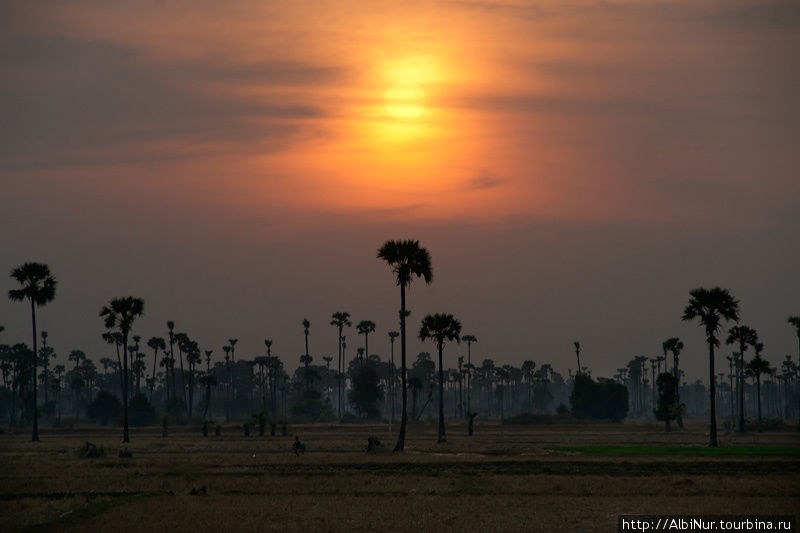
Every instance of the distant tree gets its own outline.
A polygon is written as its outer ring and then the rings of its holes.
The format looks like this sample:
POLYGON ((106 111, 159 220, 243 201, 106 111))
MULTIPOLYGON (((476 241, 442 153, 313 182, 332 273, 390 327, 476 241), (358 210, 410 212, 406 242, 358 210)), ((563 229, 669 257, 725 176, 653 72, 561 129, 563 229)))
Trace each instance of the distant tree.
POLYGON ((122 413, 122 406, 119 400, 116 396, 104 391, 100 391, 92 402, 88 406, 87 411, 87 415, 90 420, 98 421, 102 425, 106 426, 111 418, 118 418, 122 413))
MULTIPOLYGON (((128 336, 135 320, 144 314, 144 302, 141 298, 129 297, 115 298, 110 301, 108 305, 103 307, 100 312, 100 317, 104 319, 104 324, 107 329, 117 328, 122 337, 122 347, 127 346, 128 336)), ((127 352, 123 350, 123 432, 123 442, 129 442, 128 406, 128 375, 127 352)))
MULTIPOLYGON (((670 337, 662 343, 662 351, 663 349, 665 360, 669 351, 673 356, 673 374, 680 382, 679 365, 679 356, 684 347, 683 342, 677 337, 670 337)), ((677 423, 680 428, 683 428, 682 410, 677 417, 677 423)), ((678 398, 678 402, 680 402, 680 385, 677 389, 678 398)), ((665 363, 665 372, 666 370, 666 361, 665 363)))
POLYGON ((342 418, 343 404, 343 376, 344 372, 343 351, 342 345, 343 341, 343 327, 350 327, 352 324, 349 318, 350 314, 347 312, 336 312, 332 314, 332 319, 330 324, 338 328, 338 374, 339 378, 338 395, 338 400, 337 404, 338 410, 338 415, 340 419, 342 418))
POLYGON ((363 320, 357 324, 357 333, 365 336, 364 337, 365 344, 364 351, 367 358, 368 358, 370 354, 368 348, 368 338, 369 334, 375 331, 376 325, 375 323, 369 320, 363 320))
POLYGON ((130 414, 130 424, 135 427, 140 427, 154 425, 157 419, 155 410, 144 394, 138 393, 132 397, 129 408, 130 414))
POLYGON ((658 397, 657 407, 653 410, 656 418, 665 422, 665 431, 670 432, 670 422, 678 417, 682 406, 679 401, 678 394, 678 378, 669 372, 660 373, 657 379, 658 397))
POLYGON ((428 315, 423 319, 419 335, 419 339, 423 341, 429 339, 433 339, 438 349, 439 363, 439 378, 438 382, 439 392, 439 421, 438 438, 437 443, 446 442, 444 412, 444 400, 443 387, 444 383, 443 364, 443 348, 446 341, 455 341, 457 344, 460 340, 461 324, 452 314, 438 314, 428 315))
POLYGON ((378 251, 377 258, 383 260, 392 267, 396 283, 400 288, 401 297, 400 320, 401 361, 402 412, 401 425, 397 441, 394 451, 403 451, 407 422, 406 358, 406 320, 407 316, 406 303, 406 290, 414 277, 423 278, 426 284, 430 284, 433 276, 430 254, 427 250, 419 245, 419 241, 413 240, 405 240, 399 241, 391 240, 385 242, 378 251))
POLYGON ((154 352, 153 368, 152 373, 152 380, 150 386, 150 394, 149 401, 152 402, 153 391, 154 389, 156 369, 158 365, 157 356, 159 350, 166 351, 166 343, 164 339, 160 337, 152 337, 148 340, 147 344, 154 352))
POLYGON ((467 368, 467 412, 470 413, 471 411, 471 391, 472 373, 474 368, 471 362, 471 344, 479 342, 475 336, 471 335, 464 335, 461 340, 467 343, 468 353, 466 370, 467 368))
POLYGON ((379 382, 378 374, 376 370, 375 365, 372 361, 367 360, 364 364, 358 365, 351 376, 352 384, 352 388, 348 395, 348 399, 351 406, 360 414, 368 419, 378 419, 380 416, 380 411, 378 407, 379 402, 383 400, 384 394, 379 382))
POLYGON ((757 386, 758 411, 758 430, 760 433, 763 429, 762 422, 761 397, 761 375, 770 373, 770 366, 769 362, 762 358, 760 354, 763 349, 764 344, 758 342, 754 345, 755 357, 746 365, 746 371, 755 378, 757 386))
POLYGON ((573 342, 575 350, 577 361, 577 368, 576 375, 580 374, 581 373, 580 352, 580 343, 577 341, 573 342))
POLYGON ((706 338, 709 348, 709 370, 710 426, 710 446, 717 447, 715 368, 714 364, 714 348, 719 345, 718 333, 722 320, 737 321, 739 317, 739 302, 726 290, 719 287, 715 287, 711 289, 700 288, 690 291, 690 299, 681 319, 688 322, 698 318, 701 325, 705 327, 706 338))
POLYGON ((304 373, 304 377, 305 385, 306 389, 310 388, 309 366, 311 362, 311 358, 309 354, 308 343, 308 338, 310 325, 310 321, 305 317, 302 322, 303 327, 304 331, 305 343, 305 356, 301 359, 304 365, 305 372, 304 373))
MULTIPOLYGON (((800 316, 790 316, 787 320, 788 323, 795 328, 797 339, 798 337, 798 345, 799 363, 800 361, 800 316)), ((798 429, 800 429, 800 380, 798 380, 798 392, 797 396, 798 400, 798 429)))
POLYGON ((37 395, 37 344, 36 307, 45 305, 54 299, 57 282, 51 274, 49 267, 45 264, 31 262, 27 262, 13 269, 10 275, 15 281, 21 285, 21 289, 10 289, 7 295, 11 301, 23 301, 27 299, 30 303, 31 311, 33 347, 33 372, 32 376, 33 384, 33 418, 32 441, 39 442, 37 395))
POLYGON ((572 414, 577 418, 584 419, 602 419, 614 421, 621 421, 627 416, 628 408, 628 391, 626 387, 611 380, 607 380, 599 382, 595 381, 587 373, 583 373, 575 375, 573 389, 570 397, 572 414))
POLYGON ((734 344, 738 344, 739 348, 739 357, 737 365, 739 378, 738 382, 739 432, 744 434, 745 430, 744 403, 744 353, 747 349, 748 345, 754 345, 759 341, 755 330, 747 326, 737 326, 730 328, 726 344, 730 345, 734 344))
POLYGON ((394 372, 395 368, 394 357, 394 345, 395 339, 399 336, 399 332, 395 331, 389 331, 388 334, 390 341, 390 385, 389 389, 390 401, 390 425, 394 425, 395 403, 395 396, 394 391, 395 379, 394 372))

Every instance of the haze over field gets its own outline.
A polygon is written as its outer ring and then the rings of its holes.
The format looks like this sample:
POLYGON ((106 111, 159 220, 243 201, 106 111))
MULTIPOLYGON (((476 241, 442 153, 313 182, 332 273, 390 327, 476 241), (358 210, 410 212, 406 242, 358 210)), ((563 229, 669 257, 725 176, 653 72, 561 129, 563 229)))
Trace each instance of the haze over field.
MULTIPOLYGON (((687 345, 680 362, 689 379, 708 378, 703 331, 679 320, 692 287, 721 285, 741 301, 742 322, 756 328, 773 365, 797 350, 795 333, 785 318, 800 311, 800 154, 800 7, 796 2, 686 1, 659 3, 624 1, 614 3, 372 2, 346 2, 124 3, 4 4, 0 12, 0 266, 7 270, 28 260, 48 263, 59 282, 57 299, 39 311, 39 324, 60 356, 79 348, 95 359, 108 354, 98 311, 111 297, 133 294, 146 300, 145 317, 134 327, 142 336, 163 335, 168 318, 220 358, 226 338, 237 337, 242 358, 262 353, 265 336, 291 369, 304 349, 301 319, 311 319, 310 351, 316 363, 337 351, 337 331, 327 323, 339 309, 378 323, 372 351, 388 356, 387 330, 397 328, 397 288, 376 250, 387 239, 417 238, 433 255, 433 284, 413 283, 409 297, 412 333, 425 313, 452 312, 479 341, 472 354, 518 365, 525 359, 548 362, 564 375, 573 365, 572 341, 581 340, 583 362, 598 376, 610 376, 635 355, 659 355, 663 339, 679 335, 687 345)), ((29 315, 4 297, 0 302, 2 343, 30 342, 29 315)), ((410 337, 409 354, 433 348, 410 337)), ((449 350, 446 367, 464 350, 449 350)), ((14 281, 3 275, 4 292, 14 281)))

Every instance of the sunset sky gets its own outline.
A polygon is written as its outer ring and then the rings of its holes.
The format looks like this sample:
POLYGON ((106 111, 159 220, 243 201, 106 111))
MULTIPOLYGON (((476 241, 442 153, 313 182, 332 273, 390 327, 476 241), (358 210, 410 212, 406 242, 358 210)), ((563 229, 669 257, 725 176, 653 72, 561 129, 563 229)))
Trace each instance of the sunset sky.
MULTIPOLYGON (((434 268, 433 284, 414 283, 409 295, 411 335, 427 312, 452 312, 477 339, 472 362, 489 357, 500 363, 548 362, 565 375, 574 365, 573 341, 579 340, 594 376, 610 376, 636 355, 659 356, 663 339, 680 335, 687 346, 681 361, 691 381, 708 378, 706 349, 700 328, 679 321, 692 287, 722 285, 741 300, 742 322, 757 329, 772 364, 799 350, 786 316, 800 314, 800 10, 797 1, 512 1, 164 2, 102 2, 4 3, 0 8, 0 265, 4 271, 28 260, 48 263, 59 282, 56 300, 41 310, 40 323, 63 361, 71 349, 82 349, 97 360, 106 354, 98 311, 112 296, 143 296, 146 315, 134 328, 143 338, 166 334, 166 319, 220 357, 227 338, 238 337, 237 357, 261 355, 265 337, 292 371, 303 349, 302 318, 310 318, 312 356, 336 355, 336 330, 328 324, 333 311, 349 311, 355 322, 369 318, 379 325, 371 350, 388 357, 387 330, 395 329, 399 295, 387 266, 374 257, 386 239, 415 238, 431 251, 434 268)), ((30 342, 29 314, 24 306, 0 298, 1 343, 30 342)), ((466 351, 459 346, 445 351, 447 367, 466 351)), ((364 341, 348 332, 349 357, 364 341)), ((413 340, 408 355, 434 349, 413 340)), ((0 285, 5 293, 15 285, 6 275, 0 285)))

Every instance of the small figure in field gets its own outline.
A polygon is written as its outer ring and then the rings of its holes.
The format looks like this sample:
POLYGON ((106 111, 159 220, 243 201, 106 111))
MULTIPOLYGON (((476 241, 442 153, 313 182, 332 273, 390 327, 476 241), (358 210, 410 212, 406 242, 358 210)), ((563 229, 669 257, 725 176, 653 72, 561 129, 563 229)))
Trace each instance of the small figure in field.
POLYGON ((296 455, 299 456, 300 454, 304 454, 306 450, 306 445, 299 440, 299 436, 295 435, 295 440, 293 444, 293 449, 296 455))
POLYGON ((468 434, 469 436, 473 436, 474 424, 474 420, 477 415, 477 412, 468 412, 468 434))
POLYGON ((382 448, 382 444, 376 437, 372 436, 371 435, 368 439, 367 453, 368 452, 370 452, 374 450, 377 451, 377 450, 382 448))

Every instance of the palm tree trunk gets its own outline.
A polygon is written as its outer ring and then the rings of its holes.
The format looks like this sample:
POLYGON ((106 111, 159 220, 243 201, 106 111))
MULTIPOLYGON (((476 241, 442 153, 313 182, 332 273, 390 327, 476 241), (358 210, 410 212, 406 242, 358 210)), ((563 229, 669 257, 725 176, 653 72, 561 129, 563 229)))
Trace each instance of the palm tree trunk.
MULTIPOLYGON (((127 349, 123 349, 123 354, 123 443, 129 443, 128 409, 128 366, 127 349)), ((128 339, 127 332, 123 332, 123 347, 127 347, 127 341, 128 339)))
POLYGON ((471 360, 471 342, 467 342, 468 346, 467 377, 467 416, 471 411, 471 375, 472 371, 471 360))
POLYGON ((762 430, 762 424, 761 405, 760 382, 760 374, 757 374, 756 377, 757 386, 758 412, 758 431, 761 432, 762 430))
POLYGON ((338 412, 339 418, 341 421, 343 414, 343 385, 342 381, 343 373, 342 350, 342 335, 343 325, 339 323, 338 330, 338 370, 339 374, 337 379, 338 383, 338 412))
POLYGON ((713 339, 709 339, 709 359, 710 391, 709 395, 710 399, 710 447, 717 447, 717 433, 716 420, 715 397, 715 387, 714 346, 713 339))
POLYGON ((737 362, 738 370, 738 385, 739 389, 738 394, 738 403, 739 413, 738 430, 741 434, 745 432, 744 400, 744 362, 743 355, 744 351, 741 344, 739 358, 737 362))
POLYGON ((39 437, 38 420, 37 395, 37 362, 38 358, 37 349, 37 334, 35 310, 35 302, 31 297, 31 312, 32 320, 33 342, 33 418, 32 441, 36 442, 40 441, 39 437))
POLYGON ((152 400, 155 383, 155 378, 157 363, 157 355, 158 349, 154 350, 154 362, 153 366, 152 379, 150 389, 149 401, 152 405, 152 400))
POLYGON ((444 412, 444 402, 443 383, 444 379, 443 366, 443 346, 441 342, 438 343, 439 361, 439 417, 438 438, 437 443, 441 443, 446 442, 444 412))
POLYGON ((394 424, 395 405, 394 382, 394 371, 395 367, 394 362, 394 352, 393 348, 394 344, 394 340, 392 337, 391 343, 391 356, 390 379, 390 401, 391 405, 390 420, 390 431, 393 424, 394 424))
POLYGON ((407 401, 406 378, 406 308, 405 285, 401 283, 400 287, 401 291, 401 309, 400 313, 401 339, 401 376, 402 398, 402 407, 401 424, 397 442, 393 451, 404 451, 404 445, 407 422, 407 401))

